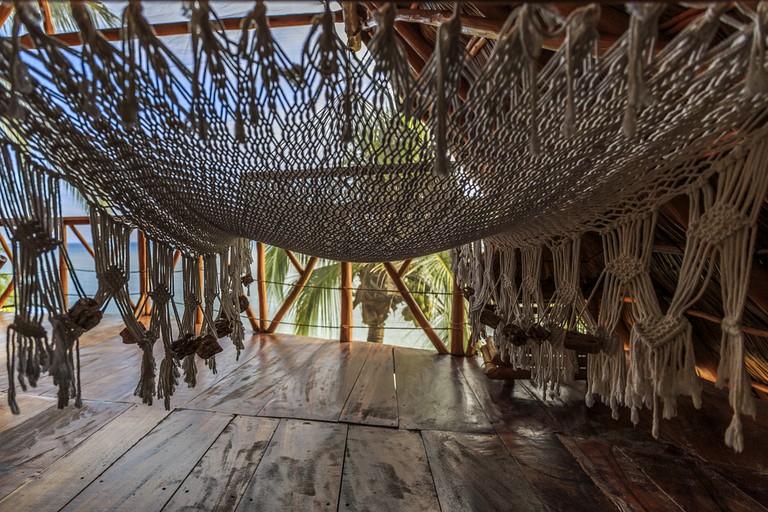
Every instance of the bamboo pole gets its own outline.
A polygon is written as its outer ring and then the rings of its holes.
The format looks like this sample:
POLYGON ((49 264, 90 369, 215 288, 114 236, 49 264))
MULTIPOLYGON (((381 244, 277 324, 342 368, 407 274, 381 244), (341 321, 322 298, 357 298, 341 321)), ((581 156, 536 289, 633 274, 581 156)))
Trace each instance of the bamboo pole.
POLYGON ((4 0, 0 5, 0 27, 2 27, 5 23, 13 11, 13 2, 9 0, 4 0))
POLYGON ((0 308, 4 307, 4 306, 8 299, 13 293, 15 288, 15 284, 13 280, 11 280, 6 288, 0 297, 0 308))
POLYGON ((95 253, 92 247, 77 228, 74 224, 68 224, 74 234, 92 257, 95 258, 95 253))
POLYGON ((198 296, 201 302, 198 306, 195 313, 195 321, 196 325, 202 325, 203 321, 203 307, 202 303, 204 291, 204 260, 202 256, 198 256, 199 281, 198 296))
POLYGON ((0 233, 0 245, 3 249, 6 254, 7 257, 9 262, 13 263, 13 254, 11 249, 5 238, 2 233, 1 231, 0 233))
POLYGON ((59 252, 59 270, 61 286, 63 298, 63 302, 65 309, 68 309, 68 277, 69 271, 65 254, 67 243, 67 231, 66 226, 63 227, 61 238, 61 246, 59 252))
POLYGON ((268 317, 266 279, 265 246, 262 242, 257 242, 257 288, 259 304, 259 332, 266 332, 268 324, 268 317))
POLYGON ((286 249, 285 252, 289 259, 292 264, 297 271, 300 274, 304 272, 304 268, 301 264, 298 259, 292 251, 286 249))
POLYGON ((389 262, 385 262, 384 266, 390 277, 398 289, 406 304, 419 325, 424 331, 430 341, 440 354, 449 354, 449 352, 438 335, 434 331, 408 289, 398 274, 398 270, 389 262))
POLYGON ((137 234, 138 270, 139 274, 139 279, 140 297, 139 302, 141 306, 137 312, 139 317, 149 315, 151 309, 150 300, 148 294, 147 256, 147 239, 142 231, 138 231, 137 234))
POLYGON ((464 299, 462 291, 454 281, 452 296, 451 334, 451 354, 455 356, 461 356, 465 355, 464 346, 464 299))
POLYGON ((274 333, 282 319, 295 302, 311 276, 318 259, 317 257, 312 257, 308 262, 304 272, 300 276, 300 277, 283 304, 276 314, 266 331, 268 333, 274 333))
POLYGON ((341 268, 341 315, 340 342, 348 342, 352 341, 353 327, 353 290, 352 292, 353 281, 352 266, 350 262, 340 262, 341 268))
POLYGON ((44 23, 44 29, 46 33, 50 35, 55 33, 55 27, 50 7, 48 0, 39 0, 39 4, 43 13, 44 23))

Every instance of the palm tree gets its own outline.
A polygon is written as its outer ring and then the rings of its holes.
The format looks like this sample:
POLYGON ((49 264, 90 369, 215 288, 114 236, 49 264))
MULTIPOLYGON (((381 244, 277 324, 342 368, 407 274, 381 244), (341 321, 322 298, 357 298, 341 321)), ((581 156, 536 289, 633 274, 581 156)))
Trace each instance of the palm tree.
MULTIPOLYGON (((73 17, 70 3, 66 1, 51 1, 47 3, 54 25, 59 32, 77 31, 78 27, 73 17)), ((85 6, 89 11, 94 22, 97 27, 116 27, 120 25, 120 18, 112 12, 104 2, 98 1, 86 1, 85 6)), ((0 36, 10 36, 14 12, 9 18, 0 30, 0 36)), ((33 5, 40 9, 40 4, 35 2, 33 5)))

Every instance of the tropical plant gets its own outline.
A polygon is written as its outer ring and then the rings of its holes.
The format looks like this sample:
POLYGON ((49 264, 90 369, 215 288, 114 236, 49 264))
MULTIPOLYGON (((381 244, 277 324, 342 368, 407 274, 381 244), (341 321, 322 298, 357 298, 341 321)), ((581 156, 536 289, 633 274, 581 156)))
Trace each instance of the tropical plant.
MULTIPOLYGON (((77 31, 78 27, 73 17, 71 7, 69 1, 49 1, 48 4, 53 22, 58 32, 77 31)), ((105 2, 97 1, 86 1, 85 4, 91 15, 93 20, 97 27, 116 27, 120 25, 120 18, 109 8, 105 2)), ((11 34, 12 21, 15 14, 13 12, 7 21, 0 30, 0 35, 7 36, 11 34)), ((39 3, 35 2, 33 5, 39 9, 39 3)))

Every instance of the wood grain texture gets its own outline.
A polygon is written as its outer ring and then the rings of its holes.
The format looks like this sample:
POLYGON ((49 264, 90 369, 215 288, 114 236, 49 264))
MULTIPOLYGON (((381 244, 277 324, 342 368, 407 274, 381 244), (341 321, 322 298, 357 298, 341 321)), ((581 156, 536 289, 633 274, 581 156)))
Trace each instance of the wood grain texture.
POLYGON ((492 434, 473 434, 450 432, 425 431, 422 434, 440 503, 440 510, 444 512, 473 510, 492 511, 503 511, 513 509, 517 511, 544 511, 545 508, 518 467, 516 461, 506 450, 499 438, 492 434))
POLYGON ((525 388, 517 381, 512 385, 489 379, 483 375, 477 357, 453 361, 461 370, 471 388, 478 398, 505 447, 517 462, 521 471, 541 501, 551 510, 590 511, 616 509, 603 493, 583 471, 578 463, 555 435, 559 427, 538 400, 533 399, 525 388))
POLYGON ((396 347, 394 351, 398 407, 401 429, 427 429, 472 432, 491 432, 492 428, 482 408, 471 391, 458 368, 452 363, 451 358, 420 350, 396 347))
POLYGON ((7 397, 7 393, 3 391, 0 395, 0 432, 5 431, 30 419, 49 409, 56 408, 57 402, 54 398, 41 397, 30 394, 17 392, 16 399, 21 412, 19 415, 14 415, 8 406, 7 397))
POLYGON ((229 415, 200 411, 178 410, 172 413, 137 444, 119 459, 66 506, 64 510, 86 510, 96 504, 103 510, 122 510, 129 511, 157 509, 170 498, 233 417, 229 415))
POLYGON ((335 343, 325 345, 321 350, 313 352, 304 369, 296 373, 275 390, 274 395, 259 413, 260 415, 284 418, 298 418, 331 421, 338 421, 339 417, 371 348, 371 343, 335 343))
POLYGON ((338 501, 347 429, 346 425, 296 420, 282 420, 238 505, 237 511, 266 510, 305 511, 314 510, 336 510, 338 501))
POLYGON ((263 455, 280 420, 245 416, 237 416, 223 431, 166 505, 164 510, 173 511, 215 511, 234 510, 263 455))
POLYGON ((159 408, 151 408, 144 406, 133 406, 103 427, 71 451, 57 460, 35 478, 19 488, 0 502, 0 510, 58 510, 64 506, 94 480, 113 463, 130 449, 170 413, 159 408))
POLYGON ((369 511, 388 510, 439 511, 440 509, 429 465, 422 440, 418 433, 398 430, 361 426, 350 426, 349 431, 339 505, 339 510, 369 511))
POLYGON ((579 462, 584 470, 614 503, 619 509, 626 510, 680 511, 679 505, 672 500, 629 459, 617 449, 609 444, 593 439, 578 439, 563 435, 559 437, 561 441, 579 462))
POLYGON ((256 415, 273 396, 276 389, 280 389, 288 379, 299 372, 316 351, 322 350, 330 342, 304 341, 293 340, 283 343, 272 343, 254 357, 224 378, 204 391, 188 403, 189 408, 252 415, 256 415))
POLYGON ((394 352, 391 346, 376 344, 372 344, 366 361, 343 409, 339 421, 343 422, 381 426, 398 427, 398 416, 397 397, 394 380, 394 352))
POLYGON ((80 410, 73 407, 62 409, 49 409, 34 417, 0 434, 0 497, 4 497, 39 473, 128 408, 125 404, 110 404, 86 402, 80 410))

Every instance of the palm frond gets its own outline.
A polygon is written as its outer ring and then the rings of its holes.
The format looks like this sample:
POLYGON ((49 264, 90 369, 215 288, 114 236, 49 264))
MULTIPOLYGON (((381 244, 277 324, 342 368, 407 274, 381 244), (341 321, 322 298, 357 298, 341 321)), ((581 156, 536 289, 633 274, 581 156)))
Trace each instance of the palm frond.
POLYGON ((322 265, 316 266, 305 288, 297 301, 294 319, 295 325, 295 333, 299 335, 308 336, 313 334, 318 335, 330 336, 331 329, 321 329, 310 327, 315 325, 336 326, 340 324, 340 305, 341 295, 339 291, 341 283, 341 275, 339 263, 328 261, 321 261, 322 265))

